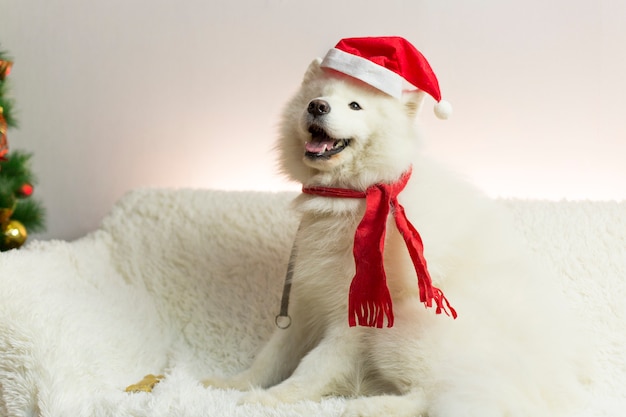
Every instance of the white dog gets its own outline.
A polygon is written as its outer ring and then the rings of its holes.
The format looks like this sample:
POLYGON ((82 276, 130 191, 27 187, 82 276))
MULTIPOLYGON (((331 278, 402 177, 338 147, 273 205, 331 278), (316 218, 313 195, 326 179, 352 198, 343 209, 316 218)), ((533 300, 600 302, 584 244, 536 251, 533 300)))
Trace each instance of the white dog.
MULTIPOLYGON (((343 416, 442 417, 550 417, 562 415, 579 395, 576 343, 550 275, 536 267, 493 202, 419 154, 419 141, 414 122, 425 91, 382 92, 382 87, 333 62, 345 52, 335 48, 324 61, 315 60, 307 70, 300 90, 286 107, 278 147, 282 169, 290 178, 303 184, 305 191, 294 203, 302 218, 297 238, 290 309, 291 326, 276 332, 248 370, 225 380, 207 379, 205 385, 250 390, 242 401, 275 405, 338 395, 350 397, 343 416), (366 259, 356 259, 360 223, 386 205, 390 212, 384 233, 384 265, 377 265, 369 251, 366 259), (430 278, 419 274, 394 217, 402 209, 422 238, 430 278), (368 208, 369 197, 323 195, 328 188, 366 195, 379 184, 395 184, 412 171, 411 178, 395 200, 388 196, 379 207, 368 208), (357 284, 361 292, 370 285, 379 285, 374 291, 385 293, 387 287, 392 302, 372 307, 350 288, 357 284), (356 284, 359 267, 362 273, 377 276, 356 284)), ((360 38, 355 42, 407 42, 398 38, 360 38)))

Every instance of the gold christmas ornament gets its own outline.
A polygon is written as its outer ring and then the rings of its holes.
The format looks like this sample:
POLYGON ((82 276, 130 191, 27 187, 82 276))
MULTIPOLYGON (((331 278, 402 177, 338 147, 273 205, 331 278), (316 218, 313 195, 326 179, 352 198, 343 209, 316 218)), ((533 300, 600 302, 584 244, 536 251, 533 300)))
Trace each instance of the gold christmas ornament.
POLYGON ((15 220, 11 220, 5 224, 2 229, 3 235, 3 250, 15 249, 21 247, 25 242, 27 238, 27 233, 26 229, 21 222, 15 220))

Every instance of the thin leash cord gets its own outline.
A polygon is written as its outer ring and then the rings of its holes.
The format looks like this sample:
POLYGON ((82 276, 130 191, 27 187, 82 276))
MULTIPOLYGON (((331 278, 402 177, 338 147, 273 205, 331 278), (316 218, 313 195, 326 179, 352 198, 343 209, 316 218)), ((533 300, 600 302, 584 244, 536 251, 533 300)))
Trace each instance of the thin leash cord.
MULTIPOLYGON (((288 313, 289 301, 296 258, 297 257, 296 238, 294 240, 291 251, 283 288, 283 292, 281 300, 280 312, 275 318, 275 323, 278 328, 283 329, 290 327, 292 320, 288 313)), ((298 236, 300 229, 300 225, 296 233, 296 237, 298 236)))

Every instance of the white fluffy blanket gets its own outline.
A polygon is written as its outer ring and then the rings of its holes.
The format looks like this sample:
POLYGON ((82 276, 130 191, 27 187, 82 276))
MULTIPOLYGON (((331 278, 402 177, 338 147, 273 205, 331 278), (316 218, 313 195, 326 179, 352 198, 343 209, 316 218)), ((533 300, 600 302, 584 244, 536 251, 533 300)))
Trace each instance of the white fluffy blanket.
MULTIPOLYGON (((197 381, 210 374, 229 374, 244 368, 273 330, 286 266, 297 220, 287 207, 293 193, 226 192, 189 190, 140 190, 130 193, 116 205, 99 230, 74 242, 31 242, 26 248, 0 254, 0 416, 222 416, 340 416, 344 402, 337 398, 270 409, 251 405, 237 406, 238 392, 203 388, 197 381), (167 377, 150 393, 126 393, 123 389, 149 373, 164 373, 167 377)), ((499 203, 507 206, 537 257, 537 261, 553 265, 560 274, 562 287, 577 308, 585 312, 591 337, 598 344, 590 361, 597 370, 589 406, 580 417, 626 416, 626 203, 508 201, 499 203)))

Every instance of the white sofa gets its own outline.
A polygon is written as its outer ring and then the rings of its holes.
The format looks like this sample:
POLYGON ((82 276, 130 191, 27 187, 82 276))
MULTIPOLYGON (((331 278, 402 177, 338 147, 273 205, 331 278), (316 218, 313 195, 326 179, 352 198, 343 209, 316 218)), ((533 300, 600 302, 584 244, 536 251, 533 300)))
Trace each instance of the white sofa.
MULTIPOLYGON (((238 392, 202 388, 198 381, 209 374, 230 374, 246 366, 272 330, 297 219, 288 206, 294 193, 225 192, 221 191, 144 189, 131 192, 115 205, 98 230, 76 241, 33 241, 21 249, 0 254, 0 416, 154 416, 340 416, 344 400, 332 397, 319 403, 303 403, 271 409, 253 405, 237 406, 238 392), (150 373, 167 375, 150 393, 125 393, 124 388, 150 373)), ((588 408, 578 415, 589 417, 626 417, 626 203, 587 202, 498 201, 508 208, 539 261, 551 264, 558 270, 561 286, 577 309, 583 310, 589 319, 589 337, 598 342, 592 359, 596 372, 588 408)))

